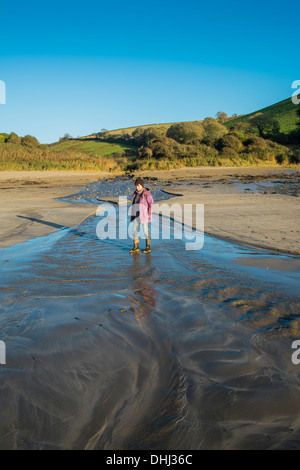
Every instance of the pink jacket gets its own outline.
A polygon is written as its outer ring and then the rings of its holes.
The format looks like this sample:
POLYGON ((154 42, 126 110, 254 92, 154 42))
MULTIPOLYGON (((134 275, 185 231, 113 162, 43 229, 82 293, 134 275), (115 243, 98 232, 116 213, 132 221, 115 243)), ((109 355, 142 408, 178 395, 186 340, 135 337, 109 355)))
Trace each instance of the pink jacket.
MULTIPOLYGON (((138 208, 139 212, 140 222, 143 223, 151 222, 152 220, 152 213, 154 202, 153 198, 148 188, 144 188, 141 197, 139 201, 138 208)), ((132 198, 131 215, 131 217, 134 217, 136 212, 137 207, 136 209, 134 202, 137 192, 135 191, 132 198)))

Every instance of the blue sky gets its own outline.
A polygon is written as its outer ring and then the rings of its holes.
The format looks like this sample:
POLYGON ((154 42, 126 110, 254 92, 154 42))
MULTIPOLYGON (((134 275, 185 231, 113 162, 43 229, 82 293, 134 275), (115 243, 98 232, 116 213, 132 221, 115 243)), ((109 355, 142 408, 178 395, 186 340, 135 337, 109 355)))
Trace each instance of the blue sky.
POLYGON ((135 1, 54 1, 46 3, 31 1, 4 2, 1 7, 0 50, 0 79, 6 84, 6 104, 0 104, 0 132, 15 132, 22 136, 28 134, 36 136, 41 143, 55 142, 66 133, 76 137, 98 132, 103 128, 112 129, 145 124, 197 120, 210 116, 214 117, 219 110, 229 115, 247 113, 287 98, 293 94, 292 82, 300 79, 298 52, 298 6, 296 2, 253 1, 244 3, 236 1, 164 0, 147 2, 135 1))

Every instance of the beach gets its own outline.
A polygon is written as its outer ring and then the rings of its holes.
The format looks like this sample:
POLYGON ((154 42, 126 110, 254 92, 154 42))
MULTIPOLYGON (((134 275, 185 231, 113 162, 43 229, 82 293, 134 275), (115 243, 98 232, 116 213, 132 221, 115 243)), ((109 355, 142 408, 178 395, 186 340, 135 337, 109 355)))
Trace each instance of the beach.
MULTIPOLYGON (((281 176, 299 179, 299 170, 257 167, 237 168, 204 167, 162 171, 144 172, 138 173, 147 178, 155 178, 163 185, 164 189, 181 195, 172 199, 172 204, 204 204, 205 212, 205 229, 206 233, 228 240, 248 245, 290 253, 300 254, 299 240, 300 230, 300 203, 297 197, 274 193, 261 194, 248 188, 253 182, 266 181, 271 178, 280 179, 281 176), (241 181, 245 181, 243 190, 238 187, 241 181), (196 183, 206 183, 201 186, 196 183), (190 185, 183 185, 187 181, 190 185)), ((55 199, 75 192, 89 183, 102 178, 114 178, 110 173, 68 172, 30 172, 0 172, 0 187, 2 203, 0 213, 0 248, 24 241, 36 236, 41 236, 54 231, 61 225, 75 226, 84 218, 95 210, 95 206, 86 204, 72 204, 55 199)), ((132 182, 132 192, 135 187, 132 182)))
MULTIPOLYGON (((118 194, 130 198, 136 174, 115 177, 111 174, 50 172, 0 172, 0 190, 2 195, 0 241, 0 340, 6 345, 6 362, 0 365, 0 449, 81 450, 177 450, 300 449, 299 361, 294 342, 300 339, 299 310, 300 306, 299 223, 298 169, 278 168, 202 168, 143 173, 145 185, 151 189, 156 201, 171 204, 204 204, 205 214, 204 244, 200 250, 187 250, 184 239, 175 238, 181 225, 175 218, 169 239, 161 237, 152 240, 152 253, 130 256, 131 238, 99 239, 97 207, 116 202, 118 194)), ((118 221, 123 205, 112 204, 118 221)), ((167 221, 162 216, 158 230, 160 236, 167 221)))
MULTIPOLYGON (((279 194, 274 191, 263 194, 251 189, 252 183, 266 182, 270 180, 278 180, 282 177, 287 177, 292 173, 292 178, 299 180, 299 171, 293 172, 289 169, 249 167, 245 168, 212 168, 206 167, 198 169, 180 169, 162 173, 158 172, 151 172, 151 177, 157 177, 161 182, 168 183, 171 193, 179 193, 184 196, 172 199, 172 203, 189 204, 204 204, 205 212, 205 232, 217 237, 242 244, 291 253, 300 254, 299 240, 300 232, 300 201, 296 197, 279 194), (173 186, 180 185, 175 191, 173 186), (185 185, 188 180, 191 184, 185 185), (204 183, 199 186, 199 182, 204 183)), ((150 173, 144 173, 144 177, 150 176, 150 173)))
POLYGON ((83 186, 102 177, 112 177, 109 173, 99 172, 95 173, 83 172, 48 171, 25 171, 7 172, 0 172, 0 193, 2 202, 0 212, 0 249, 9 246, 51 233, 68 224, 73 227, 77 225, 87 216, 96 210, 93 205, 79 204, 75 205, 56 199, 77 191, 83 186))

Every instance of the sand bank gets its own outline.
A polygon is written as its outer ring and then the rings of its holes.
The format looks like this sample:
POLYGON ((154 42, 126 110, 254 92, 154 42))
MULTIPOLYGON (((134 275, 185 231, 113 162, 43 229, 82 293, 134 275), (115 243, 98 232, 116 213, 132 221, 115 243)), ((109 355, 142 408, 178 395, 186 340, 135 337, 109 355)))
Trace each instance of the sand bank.
POLYGON ((74 204, 54 199, 76 192, 83 186, 100 178, 112 177, 109 173, 99 172, 33 171, 2 171, 0 175, 0 191, 1 197, 0 220, 0 248, 2 248, 23 242, 33 238, 43 236, 53 232, 62 227, 76 227, 87 216, 96 210, 95 206, 91 204, 74 204))
POLYGON ((254 246, 282 252, 300 254, 299 238, 300 234, 300 198, 284 194, 270 193, 263 194, 250 190, 252 182, 258 182, 283 178, 289 178, 291 182, 300 176, 299 170, 293 170, 289 168, 268 168, 254 167, 240 168, 206 167, 204 168, 190 168, 158 172, 143 172, 144 177, 154 177, 168 185, 166 189, 182 196, 172 198, 168 203, 191 204, 204 204, 205 218, 205 232, 219 238, 249 246, 254 246), (182 185, 185 180, 194 184, 182 185), (198 182, 205 182, 205 185, 195 184, 198 182), (244 183, 243 188, 239 187, 240 182, 244 183), (249 181, 249 188, 244 186, 249 181), (180 187, 176 186, 181 183, 180 187))
MULTIPOLYGON (((299 177, 300 172, 289 168, 233 167, 205 167, 201 168, 188 168, 166 171, 139 172, 140 176, 156 178, 164 184, 165 189, 180 195, 169 200, 169 204, 204 204, 205 212, 205 232, 217 237, 242 244, 289 253, 300 254, 299 240, 300 230, 300 201, 298 197, 280 194, 262 194, 249 190, 239 188, 234 182, 245 181, 253 182, 281 176, 299 177), (190 182, 195 184, 183 185, 182 182, 190 182), (203 181, 204 185, 196 184, 203 181)), ((77 203, 73 204, 55 199, 75 192, 87 184, 102 178, 112 178, 111 174, 103 172, 67 172, 59 171, 25 172, 0 172, 1 207, 0 212, 0 248, 23 242, 31 238, 48 234, 63 226, 75 227, 87 216, 96 210, 95 205, 77 203)))

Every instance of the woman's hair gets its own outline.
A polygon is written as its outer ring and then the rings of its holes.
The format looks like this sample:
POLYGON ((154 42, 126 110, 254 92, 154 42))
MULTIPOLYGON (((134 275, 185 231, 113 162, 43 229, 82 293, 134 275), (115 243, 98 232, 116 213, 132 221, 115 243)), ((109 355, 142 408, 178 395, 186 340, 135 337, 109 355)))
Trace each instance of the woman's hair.
POLYGON ((138 177, 135 182, 135 186, 138 186, 136 185, 141 184, 144 188, 144 182, 142 178, 138 177))

